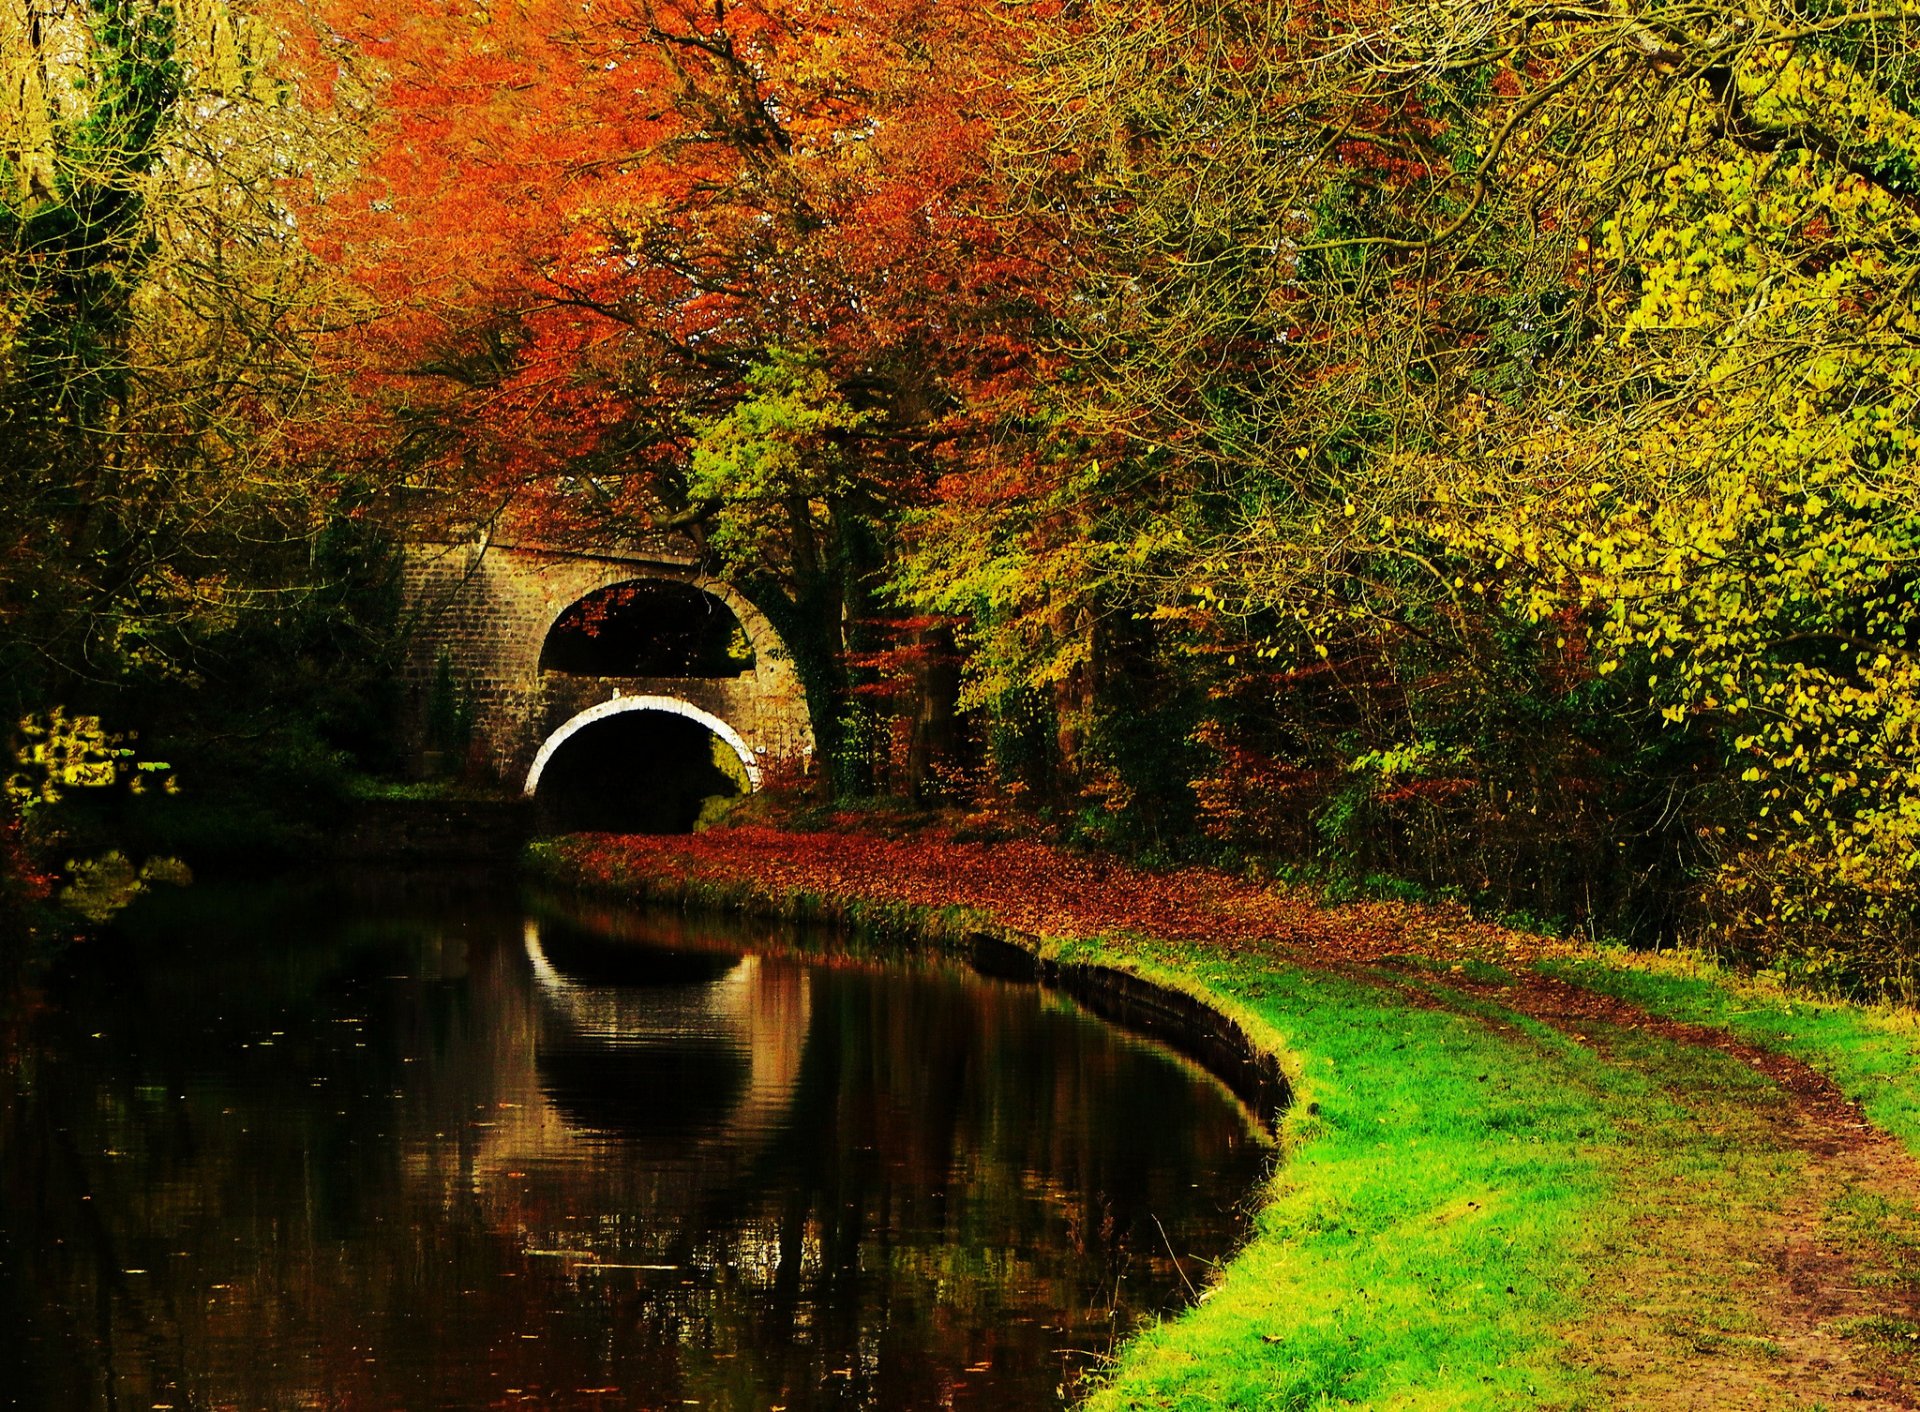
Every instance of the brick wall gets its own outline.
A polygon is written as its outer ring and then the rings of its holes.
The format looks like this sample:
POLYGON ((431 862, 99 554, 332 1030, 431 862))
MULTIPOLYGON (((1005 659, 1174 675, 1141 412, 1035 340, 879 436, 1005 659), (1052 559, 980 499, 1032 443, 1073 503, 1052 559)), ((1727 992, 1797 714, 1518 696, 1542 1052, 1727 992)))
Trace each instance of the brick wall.
POLYGON ((484 768, 501 784, 519 787, 544 742, 580 712, 619 697, 651 695, 677 698, 724 721, 742 737, 761 763, 808 756, 813 743, 804 694, 790 655, 765 617, 729 586, 701 575, 695 565, 672 558, 569 551, 480 540, 455 544, 419 544, 408 549, 404 570, 403 611, 409 637, 405 665, 409 741, 417 751, 424 735, 426 702, 440 652, 446 652, 456 680, 473 696, 476 738, 484 768), (548 630, 568 607, 600 589, 641 579, 687 583, 717 597, 735 614, 754 650, 755 668, 736 678, 637 679, 581 677, 540 671, 539 662, 548 630))

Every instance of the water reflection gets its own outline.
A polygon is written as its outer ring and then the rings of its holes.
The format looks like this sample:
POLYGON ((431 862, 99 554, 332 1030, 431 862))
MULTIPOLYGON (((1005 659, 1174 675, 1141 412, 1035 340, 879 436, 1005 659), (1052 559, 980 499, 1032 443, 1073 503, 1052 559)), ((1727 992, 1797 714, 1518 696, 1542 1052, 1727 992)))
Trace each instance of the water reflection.
POLYGON ((42 1058, 9 1078, 0 1115, 0 1318, 0 1402, 23 1407, 702 1407, 724 1409, 1050 1408, 1126 1322, 1186 1297, 1168 1248, 1202 1262, 1230 1249, 1264 1156, 1241 1111, 1211 1079, 1042 992, 928 965, 820 949, 789 933, 689 926, 678 919, 538 909, 413 887, 373 908, 330 893, 151 899, 112 937, 79 952, 41 1024, 42 1058))
POLYGON ((640 1143, 652 1140, 748 1155, 776 1129, 790 1106, 811 1019, 809 968, 797 959, 607 938, 578 927, 529 916, 523 938, 535 981, 557 1019, 538 1058, 543 1090, 575 1129, 615 1134, 640 1143), (543 929, 551 940, 552 958, 542 940, 543 929))

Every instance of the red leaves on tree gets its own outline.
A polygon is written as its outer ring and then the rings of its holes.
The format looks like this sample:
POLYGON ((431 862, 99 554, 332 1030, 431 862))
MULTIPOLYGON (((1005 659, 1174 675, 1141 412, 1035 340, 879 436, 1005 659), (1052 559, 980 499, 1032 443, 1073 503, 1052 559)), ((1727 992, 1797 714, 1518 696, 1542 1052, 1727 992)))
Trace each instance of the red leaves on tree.
POLYGON ((464 490, 466 518, 536 486, 547 516, 645 521, 673 496, 690 416, 711 415, 737 396, 741 372, 766 348, 819 349, 838 384, 885 404, 882 431, 917 453, 965 442, 954 415, 1019 385, 1029 350, 1007 307, 1036 301, 1040 267, 991 219, 985 145, 1011 36, 962 0, 887 0, 850 6, 759 0, 714 5, 642 0, 614 7, 550 0, 504 6, 315 0, 330 48, 307 36, 310 101, 330 101, 346 72, 365 85, 373 122, 354 189, 302 214, 310 239, 350 270, 369 300, 370 323, 349 340, 377 414, 389 417, 388 449, 464 490))

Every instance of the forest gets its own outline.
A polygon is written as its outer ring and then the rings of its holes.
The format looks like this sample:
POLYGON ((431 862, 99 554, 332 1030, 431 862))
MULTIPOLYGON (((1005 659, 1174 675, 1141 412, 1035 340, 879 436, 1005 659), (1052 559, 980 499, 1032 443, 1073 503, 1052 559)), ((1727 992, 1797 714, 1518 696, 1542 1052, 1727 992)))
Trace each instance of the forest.
POLYGON ((982 837, 1027 835, 1164 864, 1202 860, 1363 893, 1449 898, 1584 936, 1696 944, 1830 988, 1909 995, 1920 950, 1912 880, 1920 829, 1920 493, 1913 454, 1920 375, 1920 38, 1905 5, 1304 0, 613 0, 0 0, 0 709, 15 725, 0 856, 0 911, 43 897, 102 828, 184 837, 201 850, 267 846, 291 800, 310 813, 363 777, 397 777, 398 546, 513 527, 584 544, 672 530, 781 630, 806 683, 817 751, 799 791, 849 809, 890 801, 949 811, 982 837), (75 806, 113 794, 111 827, 75 806))

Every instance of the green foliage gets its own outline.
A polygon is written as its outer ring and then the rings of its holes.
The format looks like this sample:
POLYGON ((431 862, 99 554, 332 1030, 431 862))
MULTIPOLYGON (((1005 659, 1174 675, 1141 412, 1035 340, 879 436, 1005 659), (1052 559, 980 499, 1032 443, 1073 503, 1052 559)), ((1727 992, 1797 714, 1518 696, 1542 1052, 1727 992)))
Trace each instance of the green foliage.
POLYGON ((982 708, 986 716, 985 730, 988 759, 999 785, 1018 784, 1030 789, 1044 788, 1058 762, 1057 738, 1059 723, 1046 696, 1030 688, 1017 688, 982 708))
POLYGON ((745 395, 720 417, 691 420, 694 435, 686 493, 691 502, 713 506, 709 543, 715 552, 730 562, 749 565, 776 562, 791 555, 789 540, 799 520, 827 514, 827 503, 844 499, 853 490, 854 480, 839 447, 842 437, 872 421, 871 415, 855 411, 821 366, 806 353, 774 348, 745 374, 745 395))
POLYGON ((1008 471, 1009 486, 995 487, 989 512, 969 500, 939 504, 907 517, 908 551, 898 559, 889 592, 918 609, 952 615, 959 623, 962 644, 972 649, 962 705, 976 708, 1027 691, 1049 692, 1089 666, 1093 649, 1086 608, 1098 595, 1107 547, 1094 532, 1092 504, 1109 491, 1110 481, 1097 460, 1086 459, 1029 489, 1008 471))
POLYGON ((500 788, 450 779, 400 780, 352 773, 344 781, 345 796, 356 802, 384 802, 453 803, 498 801, 503 797, 500 788))
POLYGON ((857 699, 844 704, 836 715, 831 747, 826 757, 829 778, 836 796, 846 797, 864 794, 872 778, 874 764, 882 745, 881 724, 873 708, 865 702, 857 699))
MULTIPOLYGON (((1383 872, 1638 938, 1710 928, 1723 944, 1809 966, 1905 975, 1920 955, 1912 872, 1920 855, 1919 486, 1913 482, 1920 339, 1913 14, 1671 6, 1575 16, 1530 5, 1492 17, 1465 3, 1284 24, 1208 0, 1144 7, 1102 0, 1036 40, 1002 163, 1016 191, 1059 232, 1076 288, 1062 320, 1065 366, 1029 426, 1026 455, 921 515, 893 585, 912 604, 962 615, 976 703, 1021 686, 1055 694, 1071 726, 1149 662, 1190 683, 1210 702, 1188 728, 1199 817, 1225 847, 1311 857, 1358 875, 1383 872), (1152 640, 1109 652, 1097 626, 1120 617, 1154 624, 1152 640)), ((1117 756, 1137 770, 1157 748, 1145 734, 1117 756)), ((1124 794, 1076 759, 1081 785, 1124 794)))
POLYGON ((14 749, 15 771, 6 778, 5 789, 17 814, 30 821, 39 810, 58 804, 75 789, 105 789, 122 784, 133 794, 141 793, 151 784, 166 792, 177 792, 179 786, 169 762, 139 759, 131 733, 114 734, 105 731, 98 716, 70 716, 63 707, 55 707, 43 714, 31 715, 16 723, 19 740, 14 749))
POLYGON ((222 0, 90 0, 73 6, 26 6, 0 20, 0 147, 15 159, 0 175, 0 543, 0 706, 12 713, 76 698, 76 688, 192 674, 206 642, 251 614, 278 612, 315 580, 327 551, 318 541, 356 492, 334 474, 318 442, 296 453, 328 385, 315 360, 316 333, 339 294, 298 241, 282 195, 296 174, 326 186, 336 170, 342 119, 300 112, 259 75, 222 0))
POLYGON ((692 438, 683 495, 691 507, 681 519, 699 525, 716 568, 735 581, 779 631, 805 687, 822 778, 835 794, 852 797, 871 791, 884 729, 871 705, 852 693, 859 675, 849 664, 872 647, 870 593, 886 530, 886 473, 859 440, 877 421, 876 413, 855 407, 815 351, 773 346, 763 349, 741 379, 741 393, 720 416, 688 418, 692 438))
POLYGON ((87 100, 59 137, 52 192, 22 191, 0 202, 0 250, 8 256, 1 288, 10 294, 13 349, 24 399, 6 401, 10 420, 18 430, 42 438, 65 439, 100 425, 109 405, 124 394, 129 371, 121 344, 133 323, 133 297, 158 250, 147 216, 143 179, 158 158, 184 89, 176 54, 173 10, 129 0, 101 0, 88 14, 97 58, 92 73, 73 81, 85 84, 87 100))
POLYGON ((191 871, 177 858, 157 854, 136 865, 117 847, 103 847, 88 815, 97 811, 80 807, 82 796, 113 793, 119 802, 136 801, 149 792, 170 797, 180 791, 171 763, 139 758, 132 733, 108 733, 95 716, 73 716, 58 707, 18 721, 14 771, 5 779, 6 818, 20 820, 19 838, 25 857, 12 861, 11 871, 25 871, 27 858, 65 859, 57 900, 71 912, 94 924, 109 919, 155 882, 182 886, 191 880, 191 871))
POLYGON ((1671 730, 1710 742, 1742 805, 1721 818, 1694 816, 1715 843, 1704 880, 1709 917, 1728 942, 1756 951, 1847 952, 1884 971, 1911 969, 1920 941, 1913 930, 1912 869, 1920 850, 1920 682, 1913 653, 1920 640, 1910 569, 1920 536, 1912 439, 1916 381, 1915 216, 1902 177, 1920 152, 1920 128, 1888 92, 1891 75, 1831 58, 1812 37, 1760 34, 1724 54, 1725 71, 1643 113, 1660 155, 1649 169, 1606 147, 1587 155, 1586 179, 1622 193, 1597 211, 1595 324, 1623 375, 1582 418, 1552 424, 1537 399, 1477 416, 1481 454, 1444 463, 1457 511, 1430 517, 1438 536, 1542 620, 1572 604, 1593 610, 1597 674, 1626 673, 1671 730), (1504 457, 1555 468, 1550 476, 1515 480, 1504 457))
POLYGON ((110 920, 156 883, 172 886, 185 886, 192 882, 192 871, 178 858, 155 857, 136 867, 121 851, 109 849, 106 853, 70 864, 70 879, 57 893, 60 904, 89 923, 99 924, 110 920))

